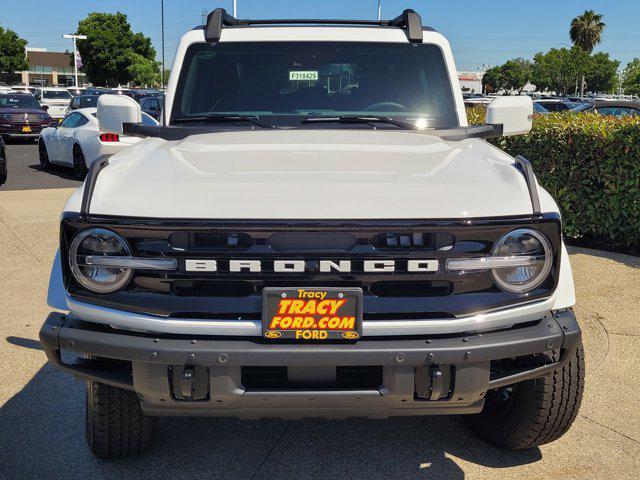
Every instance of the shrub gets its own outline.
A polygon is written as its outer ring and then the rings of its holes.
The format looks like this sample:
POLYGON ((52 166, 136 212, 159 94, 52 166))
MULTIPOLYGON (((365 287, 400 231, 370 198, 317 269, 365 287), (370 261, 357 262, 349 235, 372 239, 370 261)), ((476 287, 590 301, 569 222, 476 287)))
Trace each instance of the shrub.
MULTIPOLYGON (((528 135, 493 139, 492 143, 511 155, 523 155, 532 162, 539 182, 555 199, 562 211, 565 236, 607 246, 613 249, 627 249, 637 253, 640 249, 640 117, 629 117, 620 119, 595 114, 554 114, 535 116, 532 130, 528 135)), ((468 113, 470 123, 482 123, 484 116, 484 107, 472 107, 468 113)))

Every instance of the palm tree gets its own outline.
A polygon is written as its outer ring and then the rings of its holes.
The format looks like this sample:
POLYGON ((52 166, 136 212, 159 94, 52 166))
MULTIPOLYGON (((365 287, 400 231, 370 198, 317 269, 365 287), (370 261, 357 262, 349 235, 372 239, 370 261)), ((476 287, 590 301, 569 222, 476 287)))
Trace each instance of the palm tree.
MULTIPOLYGON (((601 42, 601 37, 606 25, 603 21, 603 15, 595 13, 593 10, 587 10, 581 15, 572 20, 570 28, 570 37, 573 44, 585 52, 591 54, 596 45, 601 42)), ((581 96, 584 96, 584 75, 583 73, 581 85, 581 96)))
POLYGON ((601 36, 606 26, 603 21, 603 15, 598 14, 591 10, 587 10, 581 15, 572 20, 570 30, 570 37, 573 44, 587 53, 591 53, 597 44, 601 43, 601 36))

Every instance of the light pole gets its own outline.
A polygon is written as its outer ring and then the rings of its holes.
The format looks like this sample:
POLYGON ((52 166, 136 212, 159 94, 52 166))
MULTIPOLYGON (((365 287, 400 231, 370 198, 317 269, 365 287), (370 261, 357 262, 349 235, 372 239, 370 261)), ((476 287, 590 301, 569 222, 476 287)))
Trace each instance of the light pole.
POLYGON ((77 46, 76 44, 77 40, 83 40, 88 38, 84 35, 64 34, 62 38, 69 39, 73 39, 73 45, 74 53, 73 51, 74 63, 74 69, 75 87, 77 88, 79 87, 78 83, 77 62, 77 46))
POLYGON ((237 18, 237 0, 233 0, 233 16, 237 18))
POLYGON ((377 20, 380 21, 381 19, 381 0, 378 0, 377 16, 377 20))

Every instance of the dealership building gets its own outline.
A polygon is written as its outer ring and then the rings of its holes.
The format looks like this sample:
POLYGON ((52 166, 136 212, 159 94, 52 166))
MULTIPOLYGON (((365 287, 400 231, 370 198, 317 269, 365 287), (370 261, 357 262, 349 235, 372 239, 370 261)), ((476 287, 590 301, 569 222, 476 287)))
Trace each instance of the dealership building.
MULTIPOLYGON (((51 52, 44 48, 34 48, 26 47, 26 54, 29 67, 28 70, 16 72, 14 74, 4 75, 1 81, 10 85, 20 84, 34 86, 52 86, 56 85, 67 86, 75 86, 73 60, 73 54, 68 52, 51 52)), ((78 72, 78 82, 82 87, 86 82, 86 76, 83 72, 78 72)))
POLYGON ((466 72, 458 72, 458 77, 461 89, 466 93, 483 93, 482 83, 482 79, 484 75, 484 71, 468 71, 466 72))

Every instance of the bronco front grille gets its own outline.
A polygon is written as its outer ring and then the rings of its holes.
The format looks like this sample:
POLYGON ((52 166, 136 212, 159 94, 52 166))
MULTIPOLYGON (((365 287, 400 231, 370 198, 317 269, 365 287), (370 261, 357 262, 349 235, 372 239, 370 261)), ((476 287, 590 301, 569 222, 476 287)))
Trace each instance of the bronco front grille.
POLYGON ((78 299, 110 307, 177 318, 213 318, 236 319, 259 318, 262 310, 262 290, 267 287, 360 287, 364 293, 364 320, 377 320, 449 318, 503 307, 550 296, 557 282, 560 251, 560 222, 557 215, 479 220, 403 221, 171 221, 163 222, 153 219, 92 218, 88 220, 69 214, 63 219, 61 250, 64 255, 72 239, 82 229, 97 226, 113 230, 128 241, 136 257, 176 257, 177 271, 136 271, 128 286, 114 293, 97 295, 84 289, 65 271, 65 283, 70 294, 78 299), (475 257, 489 254, 495 242, 507 231, 532 225, 550 238, 556 259, 550 275, 542 285, 526 295, 504 292, 495 285, 489 271, 449 272, 445 267, 447 259, 454 257, 475 257), (381 261, 393 258, 396 268, 394 272, 366 271, 365 261, 381 261), (231 271, 229 264, 235 260, 259 260, 261 271, 231 271), (302 261, 305 270, 297 273, 276 271, 276 260, 302 261), (215 261, 216 270, 196 271, 186 269, 187 259, 215 261), (427 260, 436 262, 438 269, 430 271, 408 271, 409 261, 427 260), (350 261, 350 271, 320 270, 320 260, 333 262, 350 261))

